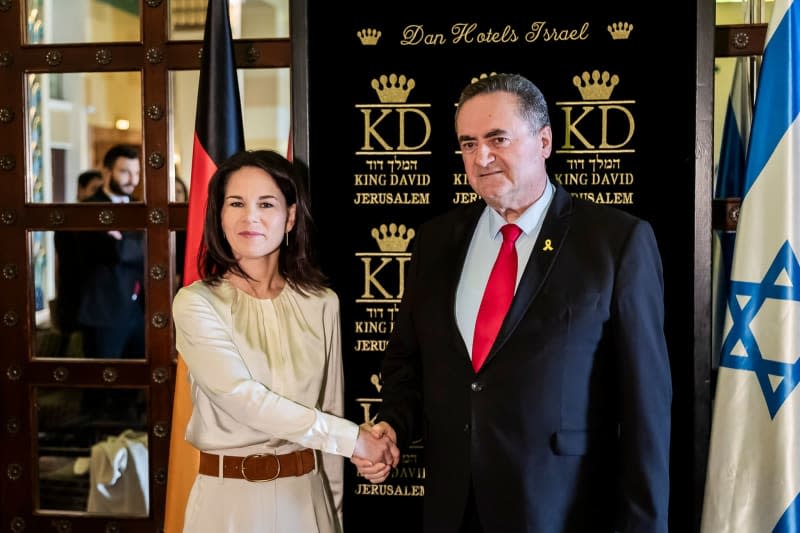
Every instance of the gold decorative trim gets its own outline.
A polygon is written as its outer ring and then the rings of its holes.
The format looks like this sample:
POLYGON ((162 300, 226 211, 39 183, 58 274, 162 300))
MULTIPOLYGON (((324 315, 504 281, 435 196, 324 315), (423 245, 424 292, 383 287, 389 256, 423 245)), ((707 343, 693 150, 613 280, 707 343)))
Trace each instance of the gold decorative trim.
POLYGON ((749 45, 750 39, 748 33, 743 31, 733 33, 731 39, 731 43, 733 47, 737 49, 741 49, 745 48, 749 45))
POLYGON ((154 370, 152 374, 153 383, 154 382, 158 384, 162 384, 166 382, 169 376, 169 372, 163 367, 159 367, 154 370))
POLYGON ((0 54, 0 67, 6 67, 10 66, 13 62, 13 54, 9 51, 2 51, 0 54))
POLYGON ((16 265, 10 263, 3 266, 2 271, 2 276, 7 280, 17 279, 18 274, 18 270, 16 265))
POLYGON ((10 528, 13 533, 22 533, 26 528, 26 524, 25 519, 19 516, 15 516, 17 517, 13 517, 10 523, 10 528))
POLYGON ((167 423, 163 421, 154 424, 153 429, 153 435, 158 438, 165 438, 168 433, 167 427, 167 423))
POLYGON ((100 65, 107 65, 111 63, 113 59, 113 55, 111 50, 103 48, 98 50, 95 54, 95 61, 100 65))
POLYGON ((102 378, 104 382, 109 383, 114 383, 118 378, 118 372, 115 368, 111 367, 105 367, 102 372, 102 378))
POLYGON ((146 112, 147 117, 152 120, 160 120, 163 116, 163 111, 160 106, 156 104, 151 104, 153 105, 148 106, 146 112))
POLYGON ((7 378, 11 381, 19 381, 22 377, 22 368, 18 365, 12 365, 7 368, 6 373, 7 378))
POLYGON ((15 417, 10 417, 6 422, 5 427, 7 433, 12 434, 17 434, 20 429, 20 424, 19 419, 15 417))
POLYGON ((14 224, 16 221, 16 213, 12 210, 6 209, 1 211, 0 212, 0 220, 3 224, 10 225, 14 224))
POLYGON ((5 312, 3 316, 3 324, 7 327, 12 327, 16 326, 19 322, 19 317, 17 313, 12 310, 8 310, 10 311, 5 312))
POLYGON ((165 314, 160 312, 156 312, 158 313, 154 313, 151 319, 151 324, 155 327, 161 329, 167 326, 168 320, 165 314))
POLYGON ((16 165, 15 158, 10 155, 5 155, 0 157, 0 169, 6 171, 10 171, 14 169, 16 165))
POLYGON ((12 109, 7 107, 2 107, 4 108, 0 108, 0 122, 4 123, 8 123, 12 122, 15 117, 15 113, 12 109))
POLYGON ((54 209, 48 214, 48 218, 51 224, 55 225, 59 225, 63 224, 65 220, 64 212, 58 209, 54 209))
POLYGON ((57 368, 53 370, 52 376, 55 381, 60 382, 65 382, 69 377, 69 371, 67 368, 62 366, 57 368))
POLYGON ((247 50, 247 62, 252 64, 256 62, 260 57, 260 52, 254 45, 250 45, 247 50))
POLYGON ((161 153, 157 152, 152 152, 148 157, 148 164, 153 168, 158 169, 162 167, 164 163, 164 157, 161 153))
POLYGON ((50 66, 55 66, 60 65, 63 59, 62 53, 58 50, 48 50, 45 55, 45 59, 46 63, 50 66))
POLYGON ((155 265, 151 267, 149 272, 150 276, 153 280, 160 281, 166 278, 166 274, 167 270, 163 265, 155 265))
POLYGON ((166 220, 166 216, 163 210, 159 208, 155 208, 150 211, 148 217, 149 221, 153 224, 161 224, 166 220))
POLYGON ((12 481, 17 481, 22 477, 23 469, 22 465, 18 463, 10 463, 7 468, 7 478, 12 481))
POLYGON ((146 55, 147 60, 152 64, 157 64, 162 62, 164 58, 164 51, 159 48, 151 48, 147 50, 146 55))
POLYGON ((99 212, 98 219, 101 224, 108 225, 112 224, 114 222, 115 216, 113 211, 109 209, 104 209, 99 212))

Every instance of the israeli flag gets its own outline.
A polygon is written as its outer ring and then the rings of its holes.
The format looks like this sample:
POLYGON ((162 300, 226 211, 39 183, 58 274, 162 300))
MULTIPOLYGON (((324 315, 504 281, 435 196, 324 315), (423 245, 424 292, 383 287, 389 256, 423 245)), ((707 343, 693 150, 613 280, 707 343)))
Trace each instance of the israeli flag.
MULTIPOLYGON (((742 199, 745 180, 745 161, 751 126, 753 109, 749 67, 750 57, 738 57, 736 61, 731 89, 727 103, 718 165, 714 188, 714 197, 718 199, 734 198, 742 199)), ((712 249, 712 346, 713 368, 718 367, 723 335, 736 231, 722 230, 715 230, 713 234, 712 249)))
POLYGON ((768 28, 747 156, 743 199, 738 224, 714 409, 701 531, 707 533, 800 532, 800 404, 797 387, 800 376, 800 147, 800 4, 800 0, 776 0, 768 28))
POLYGON ((745 178, 745 160, 750 134, 752 119, 752 96, 750 90, 749 57, 738 57, 736 61, 730 95, 727 102, 725 119, 723 127, 718 169, 715 182, 714 191, 714 198, 743 197, 745 178))

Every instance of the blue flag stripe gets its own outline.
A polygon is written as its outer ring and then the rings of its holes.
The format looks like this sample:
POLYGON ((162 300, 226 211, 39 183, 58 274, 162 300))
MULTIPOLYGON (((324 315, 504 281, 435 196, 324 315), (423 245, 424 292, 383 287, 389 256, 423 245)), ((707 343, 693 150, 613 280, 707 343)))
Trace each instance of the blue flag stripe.
POLYGON ((715 193, 716 198, 742 197, 742 187, 745 168, 745 158, 746 148, 736 118, 733 102, 729 99, 724 123, 721 148, 715 193))
POLYGON ((773 530, 773 533, 793 533, 800 530, 800 495, 798 495, 786 510, 773 530))
POLYGON ((765 48, 757 93, 757 98, 769 98, 769 105, 764 107, 755 115, 752 129, 760 134, 750 139, 744 195, 746 195, 766 164, 778 143, 796 117, 800 108, 800 70, 793 62, 800 58, 800 41, 791 38, 792 31, 796 32, 800 23, 800 3, 792 2, 780 23, 771 37, 765 48))

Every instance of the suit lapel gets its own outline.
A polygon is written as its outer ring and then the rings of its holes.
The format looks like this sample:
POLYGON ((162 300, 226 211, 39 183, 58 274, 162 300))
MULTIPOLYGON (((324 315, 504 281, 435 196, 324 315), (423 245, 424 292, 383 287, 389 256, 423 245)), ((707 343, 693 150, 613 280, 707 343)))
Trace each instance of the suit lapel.
POLYGON ((507 340, 531 305, 548 275, 557 256, 566 238, 569 228, 569 217, 572 206, 571 198, 566 190, 557 184, 552 202, 546 214, 539 234, 510 307, 493 346, 489 353, 484 367, 507 340))

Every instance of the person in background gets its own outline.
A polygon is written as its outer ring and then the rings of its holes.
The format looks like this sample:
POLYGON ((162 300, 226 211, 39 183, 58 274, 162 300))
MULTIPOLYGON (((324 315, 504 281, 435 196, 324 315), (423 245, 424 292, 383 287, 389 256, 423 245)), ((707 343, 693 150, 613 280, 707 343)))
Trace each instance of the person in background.
MULTIPOLYGON (((175 234, 175 287, 181 287, 184 273, 186 242, 186 230, 177 230, 175 234)), ((174 203, 188 203, 188 189, 185 183, 179 176, 175 176, 175 186, 174 203)))
MULTIPOLYGON (((388 436, 402 448, 423 435, 427 467, 423 517, 425 533, 485 532, 592 533, 667 533, 668 527, 670 426, 672 390, 664 327, 662 263, 651 225, 623 211, 577 199, 548 177, 545 164, 554 147, 546 100, 534 83, 517 74, 495 74, 474 82, 462 91, 455 115, 456 132, 468 181, 481 200, 455 209, 421 225, 416 237, 403 299, 383 361, 381 406, 373 434, 388 436)), ((352 460, 371 482, 382 482, 388 475, 382 465, 352 460)))
MULTIPOLYGON (((67 231, 55 231, 54 236, 54 244, 56 251, 56 285, 55 314, 53 322, 59 332, 59 346, 57 355, 78 355, 79 349, 75 348, 76 343, 73 335, 77 328, 77 317, 80 301, 80 293, 86 267, 83 260, 83 253, 77 248, 75 232, 67 231)), ((83 172, 78 176, 77 191, 77 199, 80 203, 93 194, 103 185, 102 172, 92 169, 83 172)))
MULTIPOLYGON (((84 356, 94 358, 140 358, 145 356, 144 317, 144 244, 142 231, 129 231, 111 230, 106 232, 75 232, 77 249, 83 255, 84 271, 77 321, 82 334, 84 356)), ((112 202, 116 204, 130 202, 140 179, 140 165, 138 149, 127 145, 115 145, 105 154, 102 167, 103 186, 92 195, 86 198, 84 202, 112 202)))
POLYGON ((306 194, 291 162, 276 152, 263 150, 238 152, 220 165, 209 184, 202 248, 197 268, 202 279, 178 290, 173 302, 177 349, 187 364, 193 407, 185 438, 200 451, 200 468, 187 502, 183 531, 190 533, 326 533, 341 531, 341 506, 343 487, 343 457, 359 456, 366 463, 381 463, 385 474, 400 458, 395 444, 341 417, 344 405, 339 303, 313 258, 311 243, 312 222, 306 194))
POLYGON ((102 172, 97 170, 92 169, 84 172, 79 175, 78 179, 77 200, 81 202, 94 195, 98 189, 102 187, 104 182, 102 172))
POLYGON ((179 203, 184 203, 188 202, 188 189, 186 184, 180 176, 175 176, 175 187, 174 202, 179 203))

